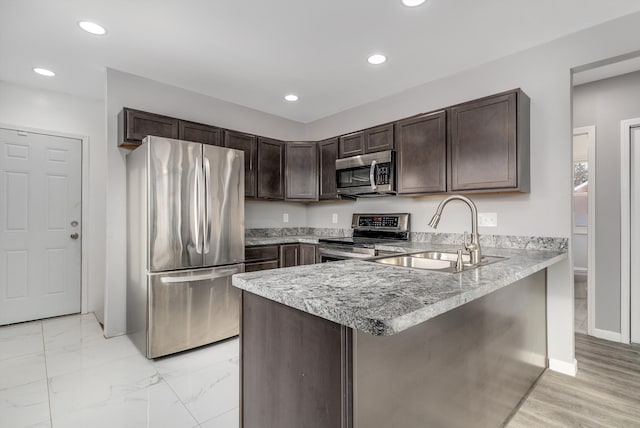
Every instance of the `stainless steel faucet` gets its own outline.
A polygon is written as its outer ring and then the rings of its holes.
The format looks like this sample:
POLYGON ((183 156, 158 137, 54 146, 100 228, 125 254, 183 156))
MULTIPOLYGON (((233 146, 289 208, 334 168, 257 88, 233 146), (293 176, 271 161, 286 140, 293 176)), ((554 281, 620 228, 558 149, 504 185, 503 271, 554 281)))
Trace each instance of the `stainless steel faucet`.
POLYGON ((461 195, 452 195, 441 201, 429 224, 429 226, 435 229, 437 226, 440 220, 444 206, 453 200, 459 200, 465 202, 469 207, 471 211, 472 230, 471 235, 471 242, 467 243, 466 233, 465 231, 463 246, 469 252, 472 266, 481 262, 482 257, 480 244, 479 242, 477 209, 473 201, 466 197, 461 195))

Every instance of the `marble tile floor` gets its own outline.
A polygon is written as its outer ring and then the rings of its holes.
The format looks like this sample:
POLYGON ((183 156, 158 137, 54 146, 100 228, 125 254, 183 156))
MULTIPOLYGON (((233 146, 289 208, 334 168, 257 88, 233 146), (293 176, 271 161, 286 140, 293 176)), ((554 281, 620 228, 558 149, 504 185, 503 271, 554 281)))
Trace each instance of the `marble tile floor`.
POLYGON ((75 315, 0 327, 0 427, 7 428, 130 428, 238 428, 239 345, 236 338, 205 347, 152 361, 144 358, 126 336, 105 339, 98 323, 93 314, 75 315))
POLYGON ((584 274, 575 274, 574 285, 574 296, 575 300, 574 315, 574 329, 576 333, 587 334, 587 322, 588 317, 587 310, 587 288, 586 271, 584 274))

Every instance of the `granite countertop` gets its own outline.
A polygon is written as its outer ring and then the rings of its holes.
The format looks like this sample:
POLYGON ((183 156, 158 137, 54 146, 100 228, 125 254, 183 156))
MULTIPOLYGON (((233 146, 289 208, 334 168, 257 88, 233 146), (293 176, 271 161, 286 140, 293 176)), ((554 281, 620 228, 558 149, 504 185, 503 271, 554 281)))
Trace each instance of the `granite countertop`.
MULTIPOLYGON (((564 251, 483 248, 483 255, 507 257, 508 259, 475 269, 468 269, 459 274, 390 266, 359 260, 350 260, 233 275, 233 285, 249 292, 343 325, 374 335, 382 336, 393 335, 492 292, 565 259, 568 254, 564 251)), ((377 249, 406 253, 425 250, 444 251, 455 251, 459 246, 411 242, 400 245, 377 245, 377 249)))

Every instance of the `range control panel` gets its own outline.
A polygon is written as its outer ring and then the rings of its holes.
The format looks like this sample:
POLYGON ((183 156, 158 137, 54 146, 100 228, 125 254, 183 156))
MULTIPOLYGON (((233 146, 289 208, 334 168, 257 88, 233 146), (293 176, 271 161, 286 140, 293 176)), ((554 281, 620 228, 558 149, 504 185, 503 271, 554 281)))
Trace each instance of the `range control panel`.
POLYGON ((360 216, 358 223, 358 227, 369 227, 392 228, 398 228, 398 216, 360 216))

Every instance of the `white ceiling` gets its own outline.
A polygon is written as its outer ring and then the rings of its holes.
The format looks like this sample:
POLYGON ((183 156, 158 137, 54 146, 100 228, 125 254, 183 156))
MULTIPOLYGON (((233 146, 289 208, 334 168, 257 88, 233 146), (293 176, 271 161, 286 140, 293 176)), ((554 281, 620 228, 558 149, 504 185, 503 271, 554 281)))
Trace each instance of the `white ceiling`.
POLYGON ((431 0, 416 8, 407 8, 397 0, 82 0, 0 0, 0 79, 84 96, 104 97, 106 66, 305 123, 363 104, 636 11, 640 11, 640 2, 635 0, 431 0), (100 37, 85 33, 75 25, 81 19, 93 20, 107 27, 108 35, 100 37), (390 60, 381 66, 370 66, 365 59, 373 52, 385 53, 390 60), (49 79, 36 75, 30 70, 36 66, 53 69, 58 76, 49 79), (282 97, 292 91, 300 96, 298 103, 286 103, 282 97))

